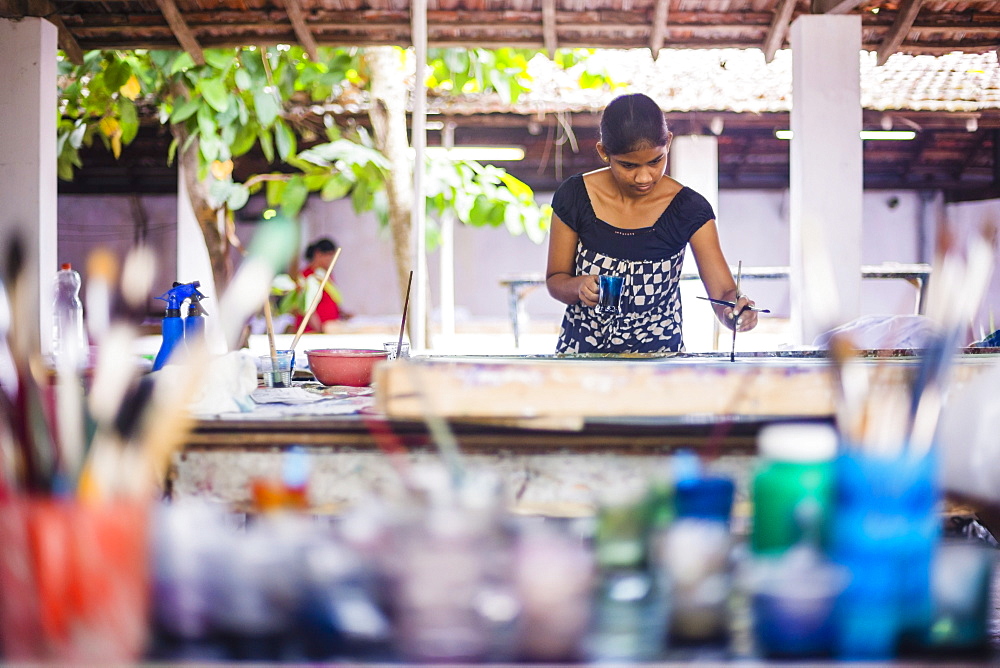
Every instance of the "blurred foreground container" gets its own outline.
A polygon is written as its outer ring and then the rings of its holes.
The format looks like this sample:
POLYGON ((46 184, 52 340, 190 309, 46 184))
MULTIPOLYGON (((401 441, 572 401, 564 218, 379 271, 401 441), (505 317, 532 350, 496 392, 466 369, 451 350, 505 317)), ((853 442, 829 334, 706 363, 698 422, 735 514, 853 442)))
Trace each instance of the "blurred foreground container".
POLYGON ((91 504, 48 498, 14 498, 0 502, 0 646, 5 660, 98 664, 125 663, 140 659, 145 650, 147 637, 148 575, 147 504, 130 501, 91 504))

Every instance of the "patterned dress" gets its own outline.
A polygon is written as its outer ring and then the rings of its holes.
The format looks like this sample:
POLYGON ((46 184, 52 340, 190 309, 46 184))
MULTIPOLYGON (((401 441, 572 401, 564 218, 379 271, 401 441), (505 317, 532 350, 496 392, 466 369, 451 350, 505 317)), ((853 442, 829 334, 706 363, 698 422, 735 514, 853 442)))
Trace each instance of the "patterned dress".
POLYGON ((566 180, 554 194, 552 204, 555 214, 578 234, 579 240, 575 265, 576 275, 607 273, 624 277, 620 316, 598 316, 595 309, 578 302, 566 307, 556 353, 624 352, 675 352, 684 350, 679 282, 686 246, 692 235, 706 222, 715 218, 712 207, 704 197, 688 187, 682 187, 651 227, 621 230, 596 217, 582 175, 576 175, 566 180))

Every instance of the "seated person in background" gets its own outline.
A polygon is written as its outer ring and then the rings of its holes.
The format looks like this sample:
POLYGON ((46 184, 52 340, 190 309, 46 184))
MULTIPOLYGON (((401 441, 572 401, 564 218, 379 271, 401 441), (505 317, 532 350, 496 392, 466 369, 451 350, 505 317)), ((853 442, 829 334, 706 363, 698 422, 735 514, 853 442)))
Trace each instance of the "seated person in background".
MULTIPOLYGON (((315 297, 325 274, 333 258, 338 247, 330 238, 323 237, 310 244, 305 250, 304 257, 309 264, 302 273, 305 294, 304 308, 308 308, 315 297)), ((341 292, 334 286, 332 274, 324 287, 321 298, 304 331, 305 333, 326 332, 328 323, 351 317, 341 309, 341 292)), ((299 315, 296 324, 296 330, 301 324, 303 315, 299 315)))

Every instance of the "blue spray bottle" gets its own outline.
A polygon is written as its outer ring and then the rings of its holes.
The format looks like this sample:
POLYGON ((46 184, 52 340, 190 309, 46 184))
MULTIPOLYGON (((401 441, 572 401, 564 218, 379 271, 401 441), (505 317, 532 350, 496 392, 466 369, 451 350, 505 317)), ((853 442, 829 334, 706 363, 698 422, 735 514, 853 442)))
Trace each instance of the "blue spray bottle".
POLYGON ((167 301, 167 308, 162 323, 162 341, 160 349, 154 361, 153 370, 159 370, 166 364, 176 348, 184 342, 184 322, 181 316, 181 306, 185 300, 190 298, 195 294, 200 294, 197 289, 201 283, 197 281, 191 283, 183 284, 175 282, 172 288, 156 299, 167 301))
POLYGON ((184 320, 184 340, 187 345, 191 345, 199 341, 204 340, 205 322, 204 316, 209 315, 200 302, 207 297, 197 290, 194 290, 193 294, 189 298, 189 306, 187 315, 184 320))

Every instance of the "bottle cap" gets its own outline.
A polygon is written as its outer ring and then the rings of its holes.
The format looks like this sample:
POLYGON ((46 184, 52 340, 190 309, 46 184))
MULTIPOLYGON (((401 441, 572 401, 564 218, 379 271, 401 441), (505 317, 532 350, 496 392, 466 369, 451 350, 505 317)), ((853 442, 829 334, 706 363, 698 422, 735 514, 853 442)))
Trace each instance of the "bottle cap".
POLYGON ((760 432, 757 439, 758 451, 762 457, 773 460, 800 463, 815 463, 833 460, 837 452, 838 436, 833 426, 825 423, 791 422, 767 425, 760 432))
POLYGON ((67 262, 61 264, 61 270, 68 270, 72 269, 72 267, 71 263, 67 262))

